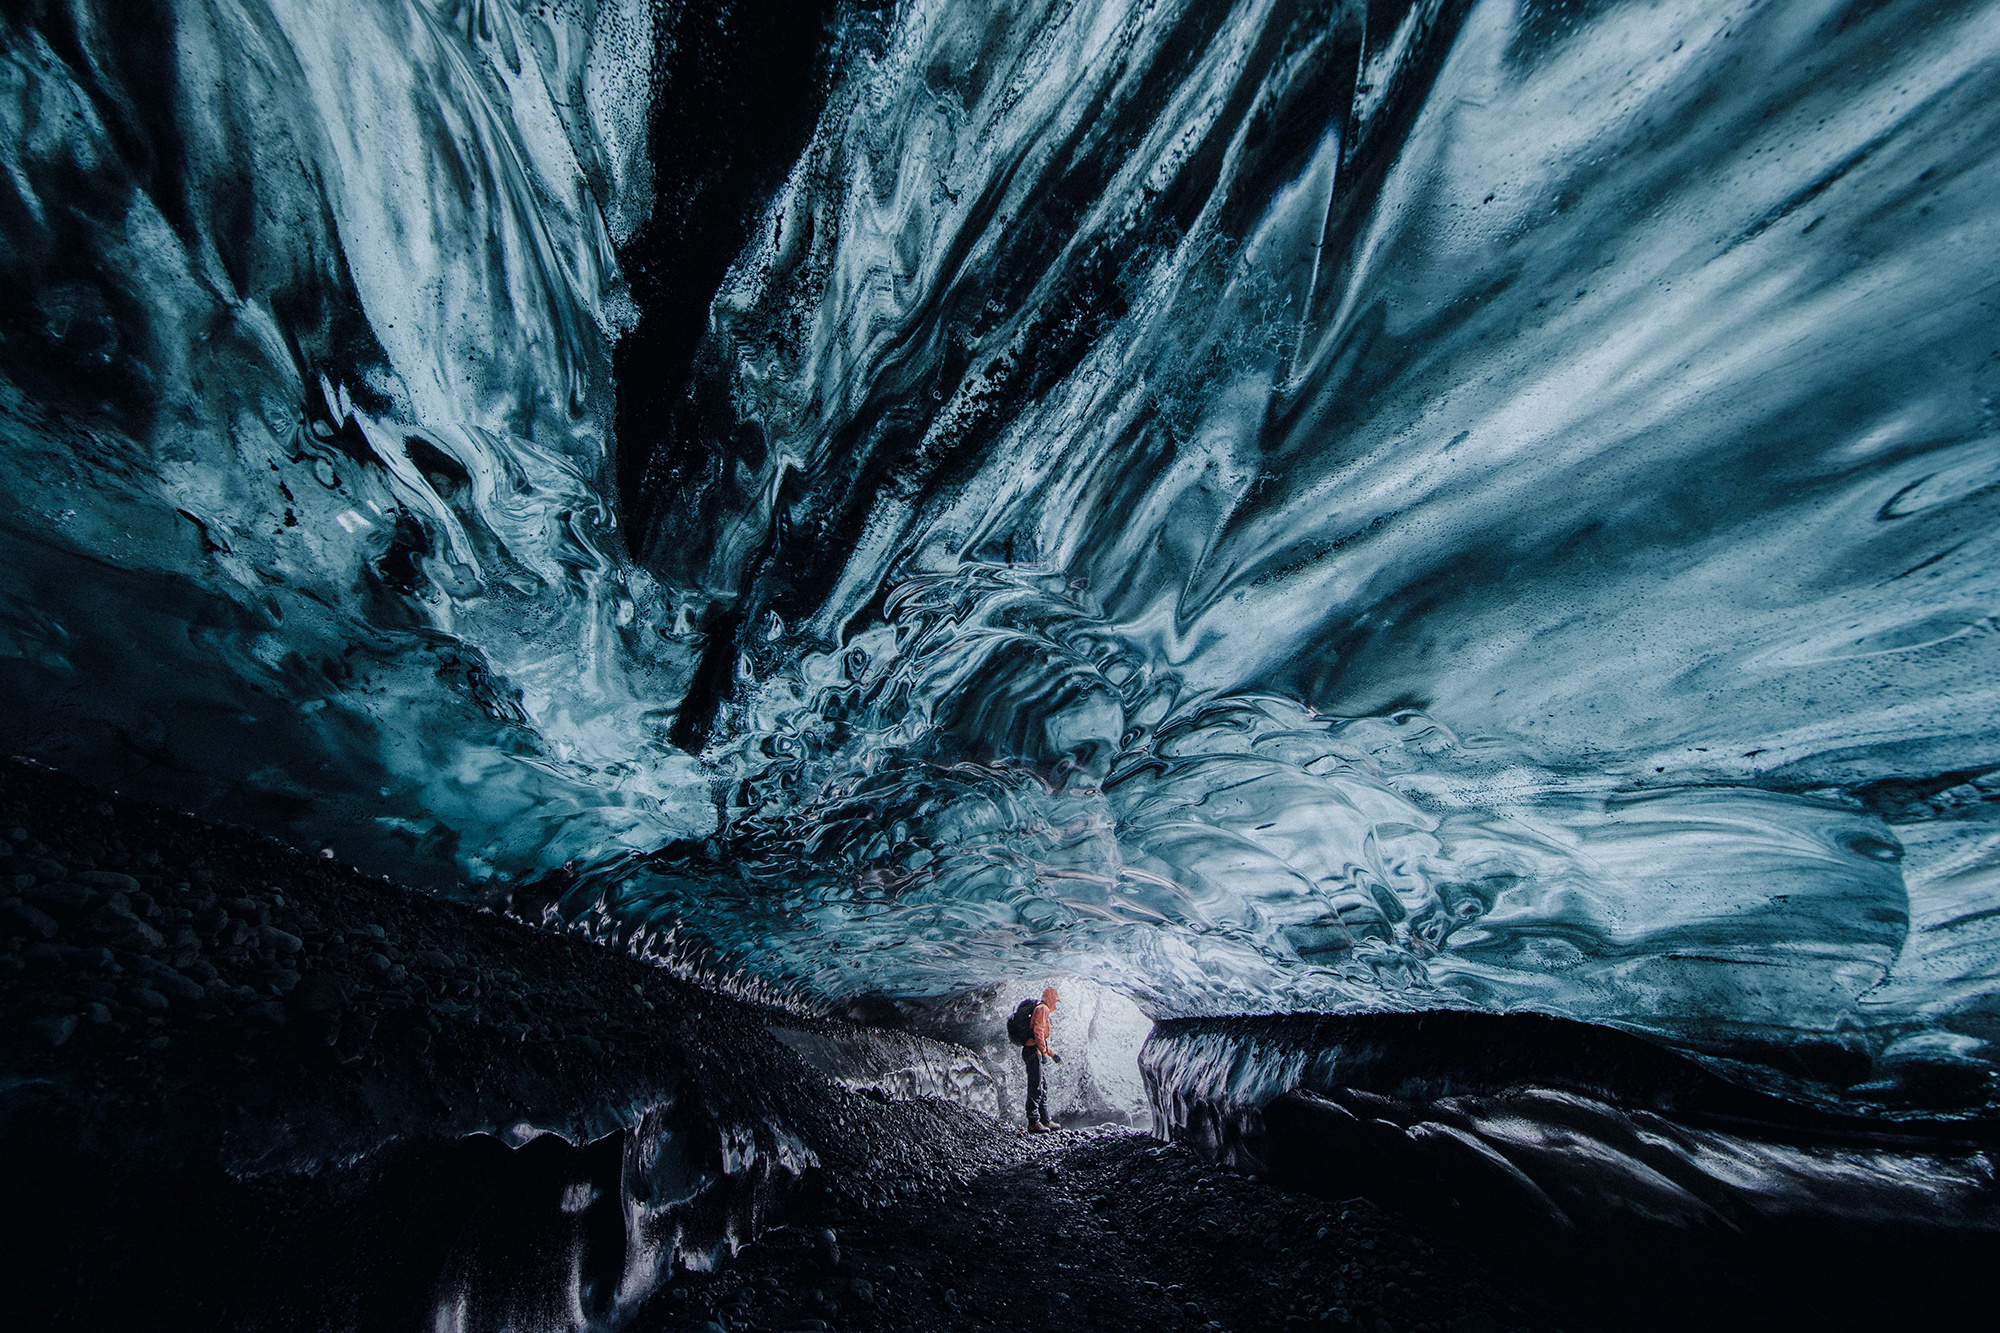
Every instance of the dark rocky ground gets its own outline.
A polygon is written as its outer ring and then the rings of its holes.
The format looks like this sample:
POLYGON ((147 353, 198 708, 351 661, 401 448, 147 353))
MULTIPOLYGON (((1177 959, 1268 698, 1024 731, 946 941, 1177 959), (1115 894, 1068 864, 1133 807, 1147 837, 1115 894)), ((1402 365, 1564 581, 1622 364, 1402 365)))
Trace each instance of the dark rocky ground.
POLYGON ((821 1029, 846 1041, 910 1042, 720 997, 612 949, 361 875, 318 854, 117 797, 28 764, 0 762, 0 1015, 0 1322, 19 1328, 430 1328, 448 1290, 518 1323, 573 1278, 583 1309, 607 1308, 643 1238, 629 1234, 636 1118, 648 1109, 695 1151, 684 1174, 724 1181, 679 1221, 685 1250, 722 1249, 717 1272, 684 1274, 639 1310, 639 1329, 936 1328, 1511 1329, 1548 1326, 1463 1257, 1370 1206, 1287 1195, 1125 1130, 1030 1137, 947 1100, 893 1100, 843 1085, 772 1037, 772 1028, 821 1029), (717 1140, 733 1133, 754 1167, 725 1172, 717 1140), (799 1176, 784 1165, 786 1141, 818 1163, 799 1176), (769 1227, 763 1240, 729 1259, 730 1240, 769 1227))
MULTIPOLYGON (((454 1135, 526 1124, 587 1139, 620 1126, 623 1110, 668 1090, 720 1112, 754 1107, 824 1139, 830 1163, 864 1193, 887 1194, 868 1162, 847 1162, 848 1124, 874 1101, 841 1095, 769 1036, 771 1024, 810 1029, 817 1021, 729 999, 579 937, 534 928, 500 913, 427 896, 261 836, 127 801, 36 767, 0 762, 0 831, 14 851, 1 855, 0 947, 0 1114, 18 1119, 31 1104, 62 1105, 74 1139, 113 1156, 136 1144, 149 1164, 208 1160, 245 1173, 319 1165, 405 1135, 454 1135)), ((891 1157, 896 1167, 924 1172, 920 1142, 891 1157)))
POLYGON ((858 1209, 836 1199, 802 1207, 763 1243, 717 1274, 685 1274, 645 1310, 635 1329, 740 1333, 827 1328, 885 1330, 1341 1330, 1485 1333, 1552 1326, 1456 1248, 1439 1244, 1365 1201, 1330 1202, 1280 1191, 1198 1159, 1191 1151, 1119 1127, 1029 1137, 1015 1133, 1015 1159, 960 1186, 911 1198, 882 1209, 858 1209))

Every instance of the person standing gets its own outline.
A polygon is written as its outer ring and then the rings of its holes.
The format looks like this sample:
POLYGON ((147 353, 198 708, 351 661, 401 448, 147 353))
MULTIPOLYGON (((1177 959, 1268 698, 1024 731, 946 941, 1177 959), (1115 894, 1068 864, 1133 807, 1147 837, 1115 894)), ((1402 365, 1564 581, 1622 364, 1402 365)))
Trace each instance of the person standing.
POLYGON ((1030 1023, 1030 1037, 1023 1049, 1027 1080, 1026 1114, 1029 1132, 1049 1132, 1057 1128, 1048 1118, 1046 1103, 1046 1088, 1043 1081, 1042 1062, 1044 1058, 1060 1063, 1061 1059, 1049 1045, 1052 1011, 1059 999, 1058 991, 1052 985, 1042 992, 1041 1002, 1034 1007, 1030 1023))

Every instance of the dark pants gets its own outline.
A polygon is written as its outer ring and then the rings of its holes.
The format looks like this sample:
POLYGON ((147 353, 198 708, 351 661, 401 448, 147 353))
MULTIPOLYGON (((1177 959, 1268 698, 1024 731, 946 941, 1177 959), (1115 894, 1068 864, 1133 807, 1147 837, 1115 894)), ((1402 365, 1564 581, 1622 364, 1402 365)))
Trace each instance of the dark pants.
POLYGON ((1047 1121, 1046 1092, 1042 1076, 1042 1058, 1039 1051, 1028 1046, 1023 1051, 1027 1080, 1026 1117, 1029 1124, 1047 1121))

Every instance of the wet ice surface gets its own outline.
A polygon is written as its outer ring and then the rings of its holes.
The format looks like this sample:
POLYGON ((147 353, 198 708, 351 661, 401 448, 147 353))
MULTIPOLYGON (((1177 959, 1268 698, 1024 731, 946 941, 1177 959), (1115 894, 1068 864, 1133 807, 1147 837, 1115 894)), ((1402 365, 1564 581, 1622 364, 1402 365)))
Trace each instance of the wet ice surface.
POLYGON ((839 9, 827 110, 716 300, 702 357, 722 386, 706 447, 650 469, 652 527, 618 531, 609 348, 633 317, 616 249, 644 220, 650 6, 182 1, 137 17, 90 4, 0 29, 7 77, 0 475, 16 500, 0 600, 10 745, 168 790, 203 782, 219 808, 474 879, 580 863, 562 909, 677 927, 675 941, 810 996, 936 995, 1069 973, 1118 989, 1154 1014, 1468 1006, 1601 1020, 1716 1055, 1749 1080, 1852 1107, 1988 1100, 1995 964, 1993 506, 2000 502, 1990 330, 1999 26, 1990 5, 1637 5, 911 2, 889 16, 839 9))

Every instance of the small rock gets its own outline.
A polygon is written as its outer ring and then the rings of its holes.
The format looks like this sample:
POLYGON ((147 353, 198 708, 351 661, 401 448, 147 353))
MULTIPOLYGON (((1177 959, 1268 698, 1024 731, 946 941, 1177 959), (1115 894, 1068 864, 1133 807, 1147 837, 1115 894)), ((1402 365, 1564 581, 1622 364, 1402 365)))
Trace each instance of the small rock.
POLYGON ((450 956, 438 949, 425 949, 416 954, 414 961, 426 969, 449 976, 455 971, 455 965, 450 956))
POLYGON ((303 947, 303 942, 298 936, 271 926, 259 927, 257 934, 260 949, 282 955, 289 955, 299 952, 303 947))
POLYGON ((866 1278, 856 1277, 850 1285, 854 1297, 864 1305, 872 1305, 875 1298, 872 1285, 866 1278))
POLYGON ((131 914, 129 910, 122 911, 114 905, 101 908, 85 919, 84 927, 93 939, 112 948, 120 948, 138 952, 149 952, 163 947, 164 941, 157 931, 131 914))
POLYGON ((134 991, 132 996, 133 1002, 140 1009, 150 1011, 164 1011, 170 1006, 166 996, 160 992, 149 987, 140 987, 134 991))
POLYGON ((36 884, 25 891, 24 896, 41 909, 59 917, 74 918, 91 906, 96 897, 95 893, 85 885, 63 882, 50 884, 36 884))
POLYGON ((821 1228, 815 1239, 816 1248, 822 1262, 828 1267, 839 1268, 841 1261, 841 1252, 837 1237, 830 1228, 821 1228))
POLYGON ((172 969, 162 968, 149 978, 154 986, 171 999, 186 1002, 198 1002, 205 998, 205 988, 200 984, 172 969))
POLYGON ((112 1020, 112 1015, 108 1006, 100 1001, 93 1001, 87 1008, 86 1015, 92 1024, 101 1025, 109 1024, 112 1020))
POLYGON ((52 1049, 62 1046, 71 1037, 77 1025, 77 1017, 72 1014, 40 1016, 29 1023, 30 1029, 42 1044, 52 1049))
POLYGON ((113 871, 87 870, 72 873, 68 878, 74 882, 101 889, 107 892, 122 892, 129 895, 141 893, 141 887, 137 879, 129 875, 113 871))
POLYGON ((38 908, 20 900, 12 900, 0 907, 0 926, 6 933, 19 934, 42 940, 53 939, 59 932, 59 925, 55 919, 38 908))

